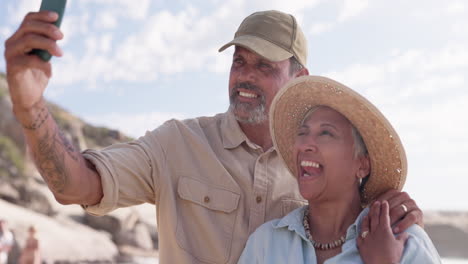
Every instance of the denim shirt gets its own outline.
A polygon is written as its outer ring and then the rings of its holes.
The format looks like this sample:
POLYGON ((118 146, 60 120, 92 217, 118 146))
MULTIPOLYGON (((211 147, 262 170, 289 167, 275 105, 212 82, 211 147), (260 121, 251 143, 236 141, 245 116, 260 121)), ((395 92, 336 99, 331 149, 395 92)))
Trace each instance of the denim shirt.
MULTIPOLYGON (((242 254, 238 263, 279 263, 312 264, 317 263, 314 247, 306 237, 304 228, 302 222, 304 212, 306 205, 293 211, 281 219, 276 219, 268 222, 259 227, 250 237, 242 254)), ((427 264, 434 263, 441 263, 440 257, 431 240, 422 228, 417 225, 413 225, 404 231, 409 234, 400 263, 423 263, 427 264)), ((363 263, 358 250, 356 238, 360 232, 360 225, 363 217, 368 214, 368 207, 360 213, 360 214, 352 225, 347 230, 346 237, 346 241, 342 246, 342 251, 337 255, 325 261, 324 264, 345 263, 363 263)))

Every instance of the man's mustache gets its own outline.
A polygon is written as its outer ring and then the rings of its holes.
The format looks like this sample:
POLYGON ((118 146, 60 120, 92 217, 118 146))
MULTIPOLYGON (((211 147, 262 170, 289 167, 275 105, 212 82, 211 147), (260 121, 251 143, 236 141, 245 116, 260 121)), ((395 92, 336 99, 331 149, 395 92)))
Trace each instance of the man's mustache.
POLYGON ((256 91, 260 91, 260 88, 259 87, 255 85, 250 83, 251 82, 240 82, 242 83, 237 83, 234 87, 235 89, 242 88, 248 90, 256 91))

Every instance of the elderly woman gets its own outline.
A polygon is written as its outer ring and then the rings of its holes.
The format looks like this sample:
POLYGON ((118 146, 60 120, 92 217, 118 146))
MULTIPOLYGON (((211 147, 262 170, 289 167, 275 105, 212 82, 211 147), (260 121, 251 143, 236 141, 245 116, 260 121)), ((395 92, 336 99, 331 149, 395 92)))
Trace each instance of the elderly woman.
POLYGON ((421 227, 415 224, 397 236, 393 235, 389 218, 389 202, 375 202, 369 207, 365 207, 380 194, 390 189, 401 190, 406 178, 407 168, 405 152, 397 134, 385 117, 371 103, 354 91, 341 84, 327 78, 315 76, 303 76, 291 82, 279 92, 274 101, 270 113, 270 127, 275 147, 292 174, 296 177, 301 195, 308 201, 308 205, 293 211, 281 219, 277 219, 263 224, 252 234, 238 263, 440 263, 440 258, 430 239, 421 227))

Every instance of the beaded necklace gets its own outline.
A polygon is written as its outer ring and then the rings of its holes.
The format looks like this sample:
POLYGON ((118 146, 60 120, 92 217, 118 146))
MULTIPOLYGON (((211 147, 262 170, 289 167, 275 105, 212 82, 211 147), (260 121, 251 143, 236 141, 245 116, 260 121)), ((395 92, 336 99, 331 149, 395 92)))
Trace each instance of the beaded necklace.
POLYGON ((315 249, 322 250, 328 250, 336 248, 342 246, 346 240, 345 239, 345 235, 342 236, 337 240, 327 243, 323 243, 317 242, 313 240, 310 232, 309 219, 309 209, 307 208, 304 212, 303 223, 305 231, 306 238, 311 242, 315 249))

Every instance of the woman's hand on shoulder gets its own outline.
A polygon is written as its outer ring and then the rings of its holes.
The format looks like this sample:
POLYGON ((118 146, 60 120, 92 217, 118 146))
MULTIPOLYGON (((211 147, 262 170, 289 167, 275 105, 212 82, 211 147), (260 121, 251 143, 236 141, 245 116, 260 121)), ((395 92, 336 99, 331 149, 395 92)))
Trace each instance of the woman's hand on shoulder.
POLYGON ((389 212, 389 205, 387 201, 380 202, 376 201, 371 206, 368 215, 364 217, 361 223, 361 233, 357 239, 357 244, 359 252, 364 263, 368 264, 381 263, 399 263, 402 256, 406 240, 408 239, 408 234, 404 232, 395 237, 391 228, 389 212))

